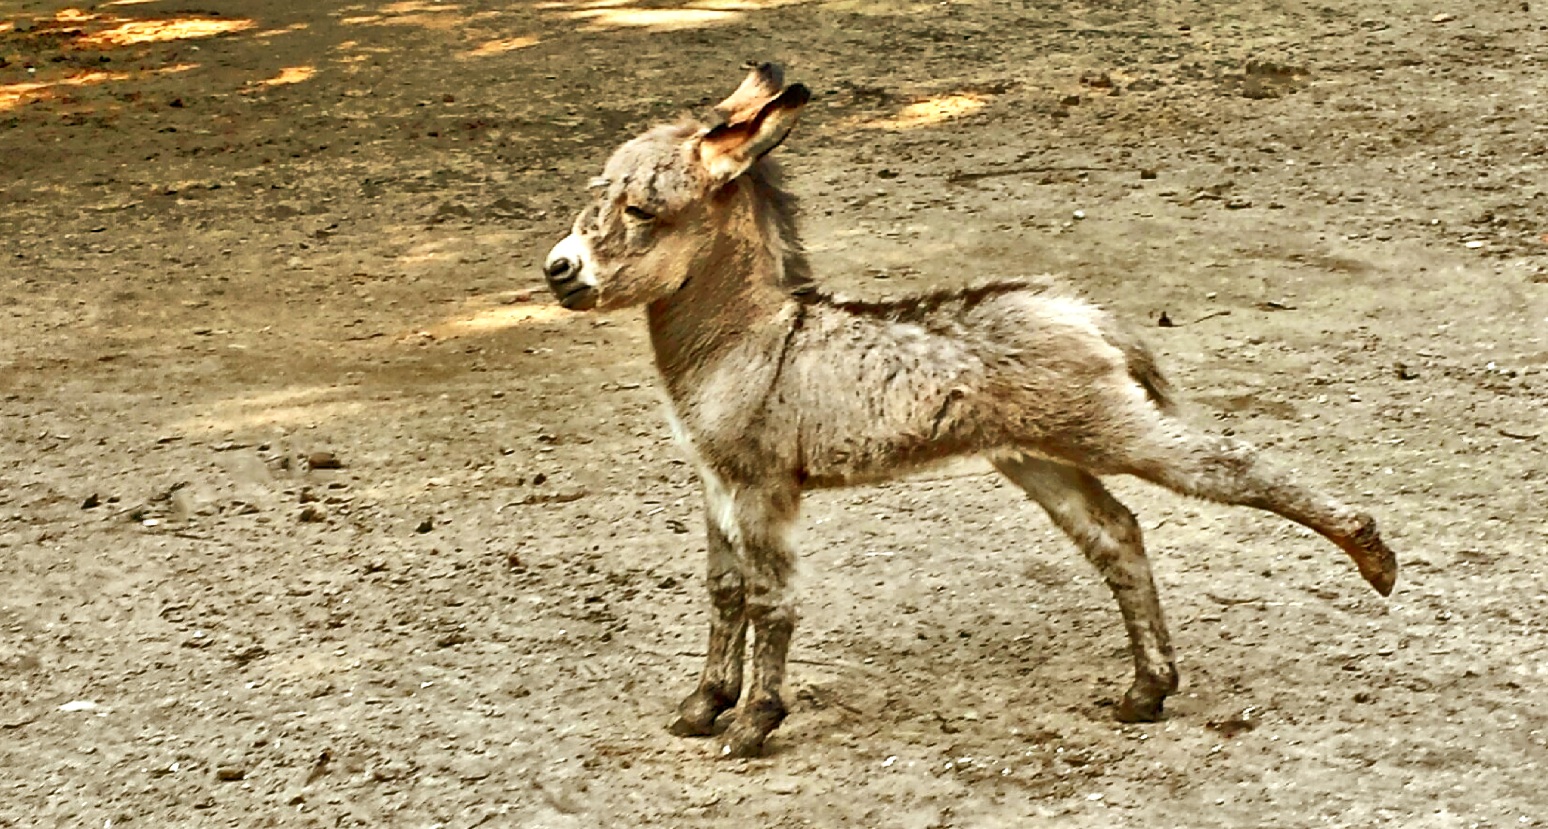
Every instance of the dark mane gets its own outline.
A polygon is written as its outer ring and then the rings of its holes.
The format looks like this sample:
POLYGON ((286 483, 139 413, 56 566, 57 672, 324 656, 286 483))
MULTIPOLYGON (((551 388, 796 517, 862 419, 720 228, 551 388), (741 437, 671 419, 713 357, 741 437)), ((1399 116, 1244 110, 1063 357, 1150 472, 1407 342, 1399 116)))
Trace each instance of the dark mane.
POLYGON ((785 254, 781 288, 793 296, 804 297, 815 295, 817 288, 799 233, 796 219, 798 199, 783 188, 783 173, 777 162, 766 157, 752 168, 745 177, 754 189, 756 203, 767 207, 776 230, 782 241, 785 254))
POLYGON ((1025 292, 1042 292, 1051 287, 1049 283, 1030 280, 1004 280, 963 288, 938 289, 900 299, 882 300, 857 300, 841 299, 822 292, 815 293, 813 300, 850 313, 900 322, 916 322, 932 316, 948 305, 958 305, 960 310, 968 310, 988 299, 1010 293, 1025 292))

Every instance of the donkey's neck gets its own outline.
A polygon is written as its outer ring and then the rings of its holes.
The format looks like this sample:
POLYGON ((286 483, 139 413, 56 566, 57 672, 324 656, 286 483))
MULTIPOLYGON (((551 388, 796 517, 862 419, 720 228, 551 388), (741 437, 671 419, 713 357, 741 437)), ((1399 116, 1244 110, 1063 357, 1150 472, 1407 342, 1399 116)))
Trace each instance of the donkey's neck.
POLYGON ((712 368, 739 346, 754 339, 779 335, 776 329, 788 326, 795 300, 777 284, 776 263, 754 246, 736 244, 707 258, 706 266, 695 270, 680 290, 647 306, 647 321, 657 366, 673 399, 682 399, 704 371, 712 368))
POLYGON ((647 322, 659 370, 673 399, 682 400, 701 376, 742 344, 769 337, 780 338, 793 322, 796 302, 792 295, 808 285, 805 260, 793 233, 794 224, 785 204, 759 191, 766 183, 760 178, 743 183, 739 192, 729 195, 722 221, 716 223, 719 234, 704 256, 694 263, 681 289, 647 306, 647 322))

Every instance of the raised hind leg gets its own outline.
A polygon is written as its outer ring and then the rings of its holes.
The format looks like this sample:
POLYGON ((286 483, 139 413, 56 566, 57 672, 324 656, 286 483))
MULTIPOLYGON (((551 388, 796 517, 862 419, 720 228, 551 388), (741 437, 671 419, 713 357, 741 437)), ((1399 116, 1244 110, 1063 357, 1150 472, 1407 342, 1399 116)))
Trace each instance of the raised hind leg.
POLYGON ((1399 570, 1396 557, 1380 538, 1374 518, 1329 496, 1292 482, 1283 472, 1262 461, 1250 445, 1229 438, 1197 432, 1173 418, 1157 413, 1141 432, 1123 447, 1120 470, 1181 493, 1226 504, 1247 506, 1272 512, 1312 529, 1335 543, 1354 561, 1360 573, 1383 597, 1391 593, 1399 570))
POLYGON ((730 511, 729 497, 717 486, 706 485, 707 546, 707 583, 712 606, 712 613, 705 665, 697 688, 679 704, 679 717, 670 726, 671 732, 680 736, 703 736, 712 734, 717 716, 735 706, 741 694, 746 631, 744 580, 741 562, 726 528, 721 525, 730 511))
POLYGON ((1073 466, 1018 454, 993 459, 996 467, 1044 508, 1056 526, 1069 536, 1104 578, 1117 601, 1129 637, 1135 668, 1135 679, 1118 706, 1116 717, 1123 722, 1147 722, 1159 719, 1165 697, 1177 688, 1178 676, 1173 653, 1143 542, 1140 528, 1133 514, 1113 497, 1097 478, 1073 466))

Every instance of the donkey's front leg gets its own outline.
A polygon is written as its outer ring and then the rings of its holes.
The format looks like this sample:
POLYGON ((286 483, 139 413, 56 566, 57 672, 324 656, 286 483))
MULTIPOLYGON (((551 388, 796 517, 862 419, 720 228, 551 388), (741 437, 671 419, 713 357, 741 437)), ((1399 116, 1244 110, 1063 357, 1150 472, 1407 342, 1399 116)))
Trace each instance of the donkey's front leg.
POLYGON ((746 581, 745 612, 755 634, 750 692, 721 740, 722 757, 753 757, 761 754, 768 735, 779 726, 787 713, 781 694, 789 645, 797 618, 790 584, 795 558, 788 536, 798 508, 799 491, 793 487, 773 492, 745 492, 736 497, 736 518, 746 581))
POLYGON ((678 719, 670 726, 671 732, 680 736, 702 736, 712 734, 717 716, 735 705, 741 695, 746 626, 744 611, 744 580, 740 561, 726 530, 719 523, 731 513, 729 500, 718 487, 706 486, 706 505, 708 557, 707 576, 708 589, 712 604, 712 613, 705 666, 697 689, 680 703, 678 719))

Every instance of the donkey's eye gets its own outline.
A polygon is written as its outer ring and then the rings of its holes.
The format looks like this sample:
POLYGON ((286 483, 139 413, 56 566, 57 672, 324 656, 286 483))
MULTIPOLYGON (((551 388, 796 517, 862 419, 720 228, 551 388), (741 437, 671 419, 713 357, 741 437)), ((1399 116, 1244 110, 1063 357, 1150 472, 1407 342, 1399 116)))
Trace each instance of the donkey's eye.
POLYGON ((631 205, 624 208, 625 215, 633 219, 640 221, 650 221, 656 218, 655 214, 637 206, 631 205))

